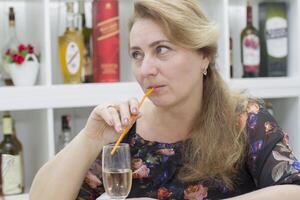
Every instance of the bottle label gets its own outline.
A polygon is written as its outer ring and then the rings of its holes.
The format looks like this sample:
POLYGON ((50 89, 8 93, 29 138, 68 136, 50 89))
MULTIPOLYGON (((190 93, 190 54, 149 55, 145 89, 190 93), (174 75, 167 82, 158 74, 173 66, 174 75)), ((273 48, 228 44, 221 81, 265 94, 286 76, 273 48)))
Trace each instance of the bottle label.
POLYGON ((258 72, 258 68, 260 64, 260 45, 258 36, 257 36, 253 34, 250 34, 245 37, 244 38, 242 42, 243 42, 242 49, 243 47, 243 64, 245 67, 245 71, 248 72, 258 72))
POLYGON ((266 31, 267 49, 268 54, 273 57, 278 58, 282 58, 287 56, 288 52, 287 45, 288 47, 287 34, 287 20, 281 17, 273 17, 269 19, 268 19, 265 26, 266 31))
POLYGON ((22 163, 20 153, 19 155, 15 155, 3 154, 2 157, 2 168, 3 188, 3 193, 6 195, 22 193, 24 185, 23 184, 23 178, 22 163))
POLYGON ((70 74, 74 75, 79 71, 80 67, 80 52, 79 48, 77 44, 73 42, 70 42, 67 47, 66 52, 66 58, 67 68, 70 73, 70 74))

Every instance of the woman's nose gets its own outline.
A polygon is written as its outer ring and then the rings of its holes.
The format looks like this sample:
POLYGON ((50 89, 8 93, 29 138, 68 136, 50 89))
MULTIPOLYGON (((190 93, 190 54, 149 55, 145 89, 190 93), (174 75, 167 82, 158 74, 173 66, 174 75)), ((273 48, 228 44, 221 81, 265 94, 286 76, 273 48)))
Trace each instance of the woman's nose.
POLYGON ((142 63, 141 68, 141 72, 143 76, 152 76, 156 75, 158 71, 157 68, 157 64, 155 60, 155 59, 150 56, 145 56, 142 63))

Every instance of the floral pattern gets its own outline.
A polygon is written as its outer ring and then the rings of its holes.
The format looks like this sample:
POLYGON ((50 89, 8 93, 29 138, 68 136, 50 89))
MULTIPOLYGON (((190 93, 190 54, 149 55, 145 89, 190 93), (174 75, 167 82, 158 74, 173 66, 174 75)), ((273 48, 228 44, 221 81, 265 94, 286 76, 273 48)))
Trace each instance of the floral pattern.
MULTIPOLYGON (((237 125, 245 124, 249 145, 248 152, 245 152, 245 163, 238 169, 238 173, 232 178, 236 187, 232 190, 228 189, 223 182, 218 179, 214 180, 201 180, 188 183, 183 183, 177 180, 176 176, 182 164, 181 157, 181 153, 182 143, 180 142, 170 144, 146 141, 135 132, 135 124, 126 136, 123 141, 130 145, 132 160, 131 164, 133 173, 132 188, 129 197, 149 197, 161 200, 204 200, 221 199, 240 195, 264 187, 277 184, 300 184, 300 163, 295 157, 289 145, 289 141, 288 134, 281 129, 274 118, 267 110, 262 102, 250 99, 244 112, 239 110, 237 125)), ((78 200, 94 200, 104 192, 101 174, 101 155, 99 155, 88 172, 78 195, 78 200)))

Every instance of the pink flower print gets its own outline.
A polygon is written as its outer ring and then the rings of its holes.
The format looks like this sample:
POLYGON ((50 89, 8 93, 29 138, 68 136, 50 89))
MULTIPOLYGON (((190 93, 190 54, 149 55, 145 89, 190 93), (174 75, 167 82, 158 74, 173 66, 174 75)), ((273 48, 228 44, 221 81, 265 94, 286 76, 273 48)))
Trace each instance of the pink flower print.
POLYGON ((260 110, 259 105, 257 102, 253 101, 249 101, 247 107, 247 111, 248 113, 252 113, 257 114, 259 111, 260 110))
POLYGON ((172 193, 168 191, 168 189, 164 187, 162 187, 158 189, 157 195, 159 200, 161 200, 170 196, 172 193))
POLYGON ((187 200, 202 200, 207 197, 208 192, 208 188, 203 186, 202 184, 197 184, 199 185, 191 185, 187 187, 184 191, 184 199, 187 200))
POLYGON ((99 186, 103 184, 102 183, 98 177, 92 173, 93 172, 88 171, 84 181, 93 189, 95 189, 99 186))
POLYGON ((140 158, 136 158, 138 159, 132 159, 132 163, 133 175, 132 173, 133 178, 141 178, 148 177, 149 175, 150 170, 140 158))
POLYGON ((176 154, 175 153, 174 149, 159 149, 156 153, 169 156, 176 154))

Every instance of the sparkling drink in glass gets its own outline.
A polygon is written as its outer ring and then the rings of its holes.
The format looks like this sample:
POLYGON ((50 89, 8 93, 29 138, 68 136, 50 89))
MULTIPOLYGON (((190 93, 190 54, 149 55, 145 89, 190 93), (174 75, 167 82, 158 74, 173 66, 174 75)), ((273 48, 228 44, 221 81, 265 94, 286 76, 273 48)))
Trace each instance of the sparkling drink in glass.
POLYGON ((128 195, 131 189, 132 182, 132 178, 131 161, 130 155, 129 144, 121 143, 117 148, 113 155, 110 154, 115 144, 104 145, 102 153, 102 174, 104 187, 106 192, 111 198, 116 199, 125 199, 128 195))

